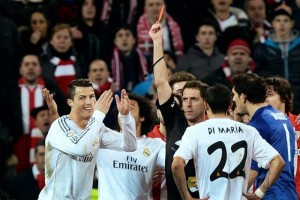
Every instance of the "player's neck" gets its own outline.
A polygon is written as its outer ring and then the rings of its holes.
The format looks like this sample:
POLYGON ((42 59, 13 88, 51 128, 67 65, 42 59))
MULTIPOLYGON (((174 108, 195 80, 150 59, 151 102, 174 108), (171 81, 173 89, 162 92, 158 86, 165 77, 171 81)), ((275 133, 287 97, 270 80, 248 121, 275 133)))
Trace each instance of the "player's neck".
POLYGON ((203 117, 202 115, 200 116, 198 116, 200 117, 196 119, 191 121, 189 120, 187 120, 188 124, 188 126, 192 126, 198 123, 203 122, 205 118, 203 113, 203 117))
POLYGON ((260 108, 264 107, 268 105, 268 104, 264 102, 262 103, 255 103, 257 104, 248 103, 247 108, 249 114, 251 118, 252 118, 256 111, 260 108))
POLYGON ((84 129, 88 123, 89 119, 79 119, 77 115, 71 112, 69 115, 69 116, 72 120, 79 128, 84 129))
POLYGON ((211 113, 207 113, 209 119, 218 118, 227 118, 227 117, 226 113, 215 113, 217 114, 211 113))

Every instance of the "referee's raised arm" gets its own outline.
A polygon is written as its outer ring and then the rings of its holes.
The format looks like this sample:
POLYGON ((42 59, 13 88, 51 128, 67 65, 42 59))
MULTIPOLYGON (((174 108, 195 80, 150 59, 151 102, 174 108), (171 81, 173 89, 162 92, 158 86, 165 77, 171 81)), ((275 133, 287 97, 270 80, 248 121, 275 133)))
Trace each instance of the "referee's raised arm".
POLYGON ((167 67, 164 59, 163 58, 164 54, 163 53, 163 29, 159 22, 153 24, 151 29, 149 32, 150 37, 153 41, 153 67, 155 85, 157 89, 158 98, 159 102, 160 105, 164 104, 170 97, 172 94, 172 90, 168 82, 168 80, 169 80, 167 67))

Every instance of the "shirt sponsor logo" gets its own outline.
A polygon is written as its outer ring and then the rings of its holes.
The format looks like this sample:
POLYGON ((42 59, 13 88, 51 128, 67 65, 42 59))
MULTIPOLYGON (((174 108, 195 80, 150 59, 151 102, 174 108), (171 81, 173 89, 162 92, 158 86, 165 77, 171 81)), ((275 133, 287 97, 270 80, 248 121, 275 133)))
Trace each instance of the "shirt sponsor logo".
POLYGON ((94 156, 95 155, 91 152, 89 152, 89 153, 83 156, 78 157, 78 161, 83 162, 87 163, 85 162, 91 162, 94 156))
POLYGON ((137 164, 137 158, 131 157, 132 156, 127 156, 126 160, 128 161, 124 162, 121 162, 117 160, 113 160, 113 168, 120 169, 124 169, 128 170, 144 172, 148 172, 148 166, 144 166, 139 164, 137 164))

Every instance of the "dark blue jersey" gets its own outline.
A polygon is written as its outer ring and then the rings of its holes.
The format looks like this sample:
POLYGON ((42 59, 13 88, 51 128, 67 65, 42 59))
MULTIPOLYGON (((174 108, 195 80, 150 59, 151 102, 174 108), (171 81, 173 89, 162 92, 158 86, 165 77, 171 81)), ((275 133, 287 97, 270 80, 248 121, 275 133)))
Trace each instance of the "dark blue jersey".
MULTIPOLYGON (((275 182, 273 186, 268 190, 264 199, 281 200, 296 200, 297 197, 294 180, 294 163, 295 141, 295 133, 292 125, 290 121, 284 114, 270 106, 266 106, 261 108, 256 111, 251 120, 249 124, 257 129, 261 136, 279 152, 285 162, 285 166, 283 170, 278 178, 275 182)), ((258 176, 256 180, 255 186, 257 189, 264 180, 268 170, 259 167, 253 160, 251 168, 258 172, 258 176)))

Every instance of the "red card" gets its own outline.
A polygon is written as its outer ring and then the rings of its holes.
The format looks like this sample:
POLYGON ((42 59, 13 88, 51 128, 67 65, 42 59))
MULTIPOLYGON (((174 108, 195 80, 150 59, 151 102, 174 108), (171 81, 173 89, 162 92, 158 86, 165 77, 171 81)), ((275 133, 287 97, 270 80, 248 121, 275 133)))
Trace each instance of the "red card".
POLYGON ((160 11, 159 17, 157 21, 159 23, 161 21, 163 14, 165 6, 166 5, 163 5, 160 11))

